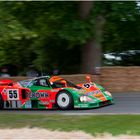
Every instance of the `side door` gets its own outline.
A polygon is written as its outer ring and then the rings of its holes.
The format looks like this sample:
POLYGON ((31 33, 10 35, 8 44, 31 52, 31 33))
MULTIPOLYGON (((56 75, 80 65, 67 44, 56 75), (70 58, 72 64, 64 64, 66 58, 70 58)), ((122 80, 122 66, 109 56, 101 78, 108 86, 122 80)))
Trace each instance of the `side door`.
POLYGON ((30 101, 31 99, 31 104, 32 108, 38 108, 40 109, 51 108, 51 106, 52 106, 50 101, 51 99, 51 94, 50 90, 52 89, 49 83, 46 78, 38 78, 40 79, 36 79, 33 81, 32 82, 28 87, 31 91, 31 93, 29 95, 30 101))

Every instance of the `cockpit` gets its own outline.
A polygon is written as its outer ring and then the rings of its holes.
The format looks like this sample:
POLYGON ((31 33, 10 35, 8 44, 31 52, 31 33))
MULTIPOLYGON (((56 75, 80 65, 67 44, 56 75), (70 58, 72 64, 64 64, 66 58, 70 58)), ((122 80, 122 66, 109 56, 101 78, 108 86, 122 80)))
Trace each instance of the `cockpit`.
POLYGON ((80 89, 82 88, 78 86, 62 78, 58 76, 54 76, 49 79, 49 80, 52 87, 55 88, 69 87, 78 88, 76 89, 80 89))
POLYGON ((42 86, 46 87, 59 88, 67 87, 71 87, 79 89, 80 89, 82 88, 78 86, 58 76, 53 76, 51 77, 42 77, 34 79, 25 80, 21 81, 19 81, 19 84, 23 87, 30 87, 34 85, 35 86, 42 86))

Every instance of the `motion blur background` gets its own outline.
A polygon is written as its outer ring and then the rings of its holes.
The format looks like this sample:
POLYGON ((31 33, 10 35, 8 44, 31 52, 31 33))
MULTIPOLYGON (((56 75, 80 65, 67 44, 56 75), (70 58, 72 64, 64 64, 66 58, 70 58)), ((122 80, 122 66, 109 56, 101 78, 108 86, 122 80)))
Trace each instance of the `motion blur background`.
POLYGON ((57 2, 55 1, 51 2, 45 1, 4 1, 0 3, 0 71, 2 77, 17 76, 36 76, 50 74, 58 75, 59 74, 72 74, 79 73, 100 74, 100 68, 104 66, 140 66, 140 9, 139 2, 132 1, 130 2, 120 1, 113 2, 87 1, 61 1, 57 2))

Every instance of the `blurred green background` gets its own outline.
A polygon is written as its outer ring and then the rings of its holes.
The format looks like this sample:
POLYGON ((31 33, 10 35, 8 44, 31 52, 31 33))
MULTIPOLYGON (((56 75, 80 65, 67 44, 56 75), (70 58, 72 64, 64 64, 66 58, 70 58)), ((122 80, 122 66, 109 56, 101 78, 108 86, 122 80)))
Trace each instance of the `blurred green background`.
POLYGON ((4 1, 0 3, 0 67, 1 73, 7 73, 11 76, 23 75, 27 75, 27 72, 32 69, 40 74, 53 74, 54 70, 58 74, 63 74, 86 73, 94 74, 96 68, 107 65, 116 66, 116 65, 123 66, 127 66, 140 65, 140 9, 139 2, 132 1, 126 2, 120 1, 112 2, 88 1, 90 2, 82 1, 58 1, 60 2, 52 1, 4 1))

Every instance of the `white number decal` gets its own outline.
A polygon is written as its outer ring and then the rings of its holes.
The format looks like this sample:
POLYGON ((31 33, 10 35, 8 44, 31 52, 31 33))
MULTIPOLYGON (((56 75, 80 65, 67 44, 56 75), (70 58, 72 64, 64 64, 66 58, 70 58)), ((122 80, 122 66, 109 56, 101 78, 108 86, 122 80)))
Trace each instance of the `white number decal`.
POLYGON ((17 89, 9 89, 8 91, 7 98, 8 96, 8 100, 19 100, 19 94, 17 89))

